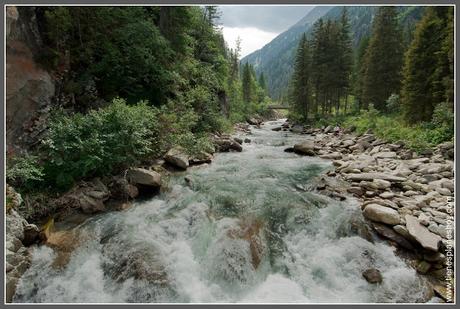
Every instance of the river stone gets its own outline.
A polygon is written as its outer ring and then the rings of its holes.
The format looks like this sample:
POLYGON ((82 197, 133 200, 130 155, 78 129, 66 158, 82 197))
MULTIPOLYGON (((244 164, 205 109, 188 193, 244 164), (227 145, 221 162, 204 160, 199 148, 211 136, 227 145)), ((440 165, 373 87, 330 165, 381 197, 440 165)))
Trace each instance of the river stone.
POLYGON ((396 152, 379 152, 375 154, 374 157, 384 159, 389 159, 396 158, 397 156, 396 152))
POLYGON ((430 217, 426 215, 426 214, 422 212, 418 217, 419 222, 423 225, 426 226, 428 226, 430 222, 430 217))
POLYGON ((422 273, 420 274, 425 274, 430 270, 431 266, 431 264, 426 261, 421 261, 417 264, 416 268, 417 272, 422 273))
POLYGON ((439 243, 441 242, 441 237, 429 231, 426 227, 422 225, 418 222, 417 218, 411 215, 405 215, 406 226, 408 231, 411 236, 424 248, 428 250, 434 251, 438 251, 439 247, 439 243))
POLYGON ((372 268, 365 270, 362 274, 363 276, 366 280, 367 281, 372 284, 379 283, 381 283, 383 279, 381 274, 379 270, 374 268, 372 268))
POLYGON ((382 206, 377 204, 369 204, 364 208, 363 215, 368 219, 376 222, 380 222, 392 225, 395 225, 400 223, 400 219, 399 215, 397 211, 391 208, 382 206))
POLYGON ((379 197, 386 199, 390 199, 394 197, 395 195, 394 193, 390 192, 384 192, 380 194, 379 197))
POLYGON ((182 169, 186 169, 189 165, 189 158, 182 147, 172 147, 167 153, 164 157, 165 161, 177 167, 182 169))
POLYGON ((414 248, 409 241, 404 238, 404 237, 397 233, 391 228, 383 224, 377 223, 373 223, 374 230, 379 234, 386 238, 387 238, 395 242, 402 247, 409 250, 414 250, 414 248))
POLYGON ((347 179, 353 181, 371 181, 375 179, 379 179, 384 180, 391 182, 402 182, 406 180, 406 178, 401 177, 392 175, 390 174, 374 172, 375 173, 367 173, 351 174, 346 176, 347 179))
POLYGON ((294 152, 301 154, 310 156, 314 156, 316 154, 314 150, 315 146, 313 141, 304 141, 304 142, 297 144, 294 145, 294 152))
POLYGON ((161 185, 161 175, 157 172, 140 168, 134 168, 127 171, 127 179, 128 179, 130 183, 137 184, 154 187, 160 187, 161 185))

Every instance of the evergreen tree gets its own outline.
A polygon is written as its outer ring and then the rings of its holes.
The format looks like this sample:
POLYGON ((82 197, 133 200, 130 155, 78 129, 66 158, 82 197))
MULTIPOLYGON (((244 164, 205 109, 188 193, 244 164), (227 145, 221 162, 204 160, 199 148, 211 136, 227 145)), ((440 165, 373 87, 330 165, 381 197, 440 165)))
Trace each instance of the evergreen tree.
POLYGON ((448 89, 453 89, 453 64, 452 60, 453 50, 453 25, 452 21, 453 13, 448 7, 429 7, 426 10, 421 22, 417 25, 413 40, 406 54, 404 69, 404 76, 402 92, 402 100, 404 115, 406 120, 411 123, 423 121, 431 121, 434 109, 437 104, 448 101, 453 102, 452 91, 448 89))
POLYGON ((345 98, 345 113, 347 109, 348 97, 348 93, 350 85, 350 79, 352 70, 353 60, 352 42, 350 32, 350 26, 348 16, 347 8, 345 6, 341 14, 340 24, 340 30, 338 43, 339 57, 339 85, 338 85, 340 92, 339 97, 344 94, 345 98))
POLYGON ((399 93, 401 81, 401 70, 403 58, 402 43, 402 36, 398 24, 396 7, 388 6, 379 7, 374 18, 372 28, 372 33, 366 53, 364 65, 363 96, 364 107, 367 108, 371 102, 377 109, 381 111, 385 110, 385 102, 392 93, 399 93))
POLYGON ((301 114, 304 120, 308 120, 309 110, 311 107, 311 78, 310 74, 311 64, 311 58, 309 42, 307 40, 305 34, 303 34, 298 47, 295 60, 294 73, 293 75, 291 101, 293 106, 293 110, 301 114))
POLYGON ((267 90, 267 88, 264 74, 263 73, 262 71, 259 76, 258 83, 259 81, 259 85, 264 91, 265 93, 267 90))
POLYGON ((364 60, 365 58, 366 50, 369 44, 369 37, 364 37, 360 42, 358 48, 356 52, 356 58, 354 68, 354 94, 356 98, 358 105, 358 111, 363 107, 363 87, 365 72, 364 60))
POLYGON ((252 74, 251 69, 249 63, 245 63, 243 66, 242 75, 242 85, 243 101, 247 104, 251 103, 252 91, 252 74))

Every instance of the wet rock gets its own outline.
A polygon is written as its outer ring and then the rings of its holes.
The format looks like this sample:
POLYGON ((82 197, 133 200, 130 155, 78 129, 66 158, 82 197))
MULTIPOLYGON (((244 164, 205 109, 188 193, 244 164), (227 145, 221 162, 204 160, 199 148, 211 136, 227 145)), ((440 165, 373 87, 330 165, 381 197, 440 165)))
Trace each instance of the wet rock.
POLYGON ((419 223, 416 217, 409 215, 405 215, 406 226, 408 231, 411 236, 424 248, 428 250, 434 251, 438 251, 441 240, 441 237, 431 232, 424 226, 419 223))
POLYGON ((376 222, 380 222, 392 225, 400 224, 400 217, 397 211, 391 208, 383 206, 376 204, 369 204, 364 207, 363 215, 368 219, 376 222))
POLYGON ((362 274, 363 276, 366 280, 367 281, 372 284, 379 283, 381 283, 383 280, 382 276, 379 270, 374 268, 372 268, 365 270, 362 274))
POLYGON ((135 198, 138 196, 139 192, 138 188, 134 185, 129 183, 127 179, 121 176, 117 176, 112 179, 108 186, 111 193, 111 197, 120 200, 126 200, 135 198))
POLYGON ((135 185, 140 185, 152 187, 160 187, 161 185, 161 175, 157 172, 141 168, 134 168, 127 171, 127 178, 129 182, 135 185))
POLYGON ((271 131, 281 131, 282 129, 282 127, 276 127, 271 129, 273 130, 271 131))
POLYGON ((55 231, 50 233, 47 239, 45 244, 53 249, 56 253, 56 257, 52 265, 53 267, 58 269, 62 268, 66 266, 70 260, 71 255, 74 250, 78 247, 81 242, 80 236, 78 234, 76 230, 71 230, 67 231, 55 231))
POLYGON ((396 243, 400 246, 406 249, 410 250, 414 250, 414 248, 411 243, 402 236, 394 231, 393 229, 383 224, 377 223, 373 223, 374 230, 380 235, 396 243))
POLYGON ((186 169, 189 165, 189 157, 185 152, 185 150, 181 147, 178 146, 171 148, 164 157, 164 160, 172 165, 181 169, 186 169))
POLYGON ((240 152, 244 149, 243 148, 240 144, 233 139, 229 137, 214 137, 213 141, 216 147, 216 150, 220 152, 224 152, 235 151, 240 152))
POLYGON ((213 156, 206 152, 202 151, 200 152, 191 158, 189 160, 189 164, 192 165, 208 163, 211 163, 213 158, 213 156))
POLYGON ((247 138, 245 138, 244 141, 244 143, 251 143, 251 139, 247 138))
POLYGON ((294 147, 289 147, 285 149, 284 148, 284 152, 286 152, 290 153, 294 152, 294 147))
POLYGON ((24 238, 21 242, 25 245, 23 246, 29 246, 38 242, 39 240, 39 235, 40 231, 38 227, 36 225, 32 224, 29 224, 24 227, 24 238))
POLYGON ((422 273, 420 274, 425 274, 430 270, 431 266, 431 264, 425 261, 421 261, 417 264, 416 268, 417 272, 422 273))
POLYGON ((359 187, 351 187, 347 189, 347 192, 353 194, 357 196, 362 196, 364 193, 363 189, 359 187))
POLYGON ((297 144, 294 145, 294 152, 300 154, 311 156, 312 156, 316 155, 314 142, 312 141, 304 141, 304 142, 297 144))

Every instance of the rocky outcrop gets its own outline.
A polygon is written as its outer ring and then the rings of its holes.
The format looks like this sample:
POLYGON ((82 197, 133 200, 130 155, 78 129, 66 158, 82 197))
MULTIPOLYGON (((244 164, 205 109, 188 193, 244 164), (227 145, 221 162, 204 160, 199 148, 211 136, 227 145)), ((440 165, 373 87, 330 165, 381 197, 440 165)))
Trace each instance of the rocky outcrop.
POLYGON ((100 212, 105 210, 104 202, 108 200, 110 196, 110 192, 104 183, 99 179, 97 178, 88 182, 81 181, 70 190, 54 201, 56 209, 60 209, 61 211, 70 210, 80 210, 85 213, 93 213, 100 212))
POLYGON ((30 252, 26 246, 34 244, 38 239, 36 232, 39 229, 34 225, 28 223, 25 219, 21 217, 15 209, 11 208, 7 212, 5 220, 6 222, 6 233, 5 237, 6 241, 5 245, 6 253, 5 251, 6 287, 5 302, 12 302, 19 279, 30 266, 31 258, 30 252))
POLYGON ((364 217, 373 221, 385 223, 391 225, 395 225, 400 223, 400 217, 397 211, 391 208, 382 206, 377 204, 369 204, 365 206, 363 213, 364 217))
POLYGON ((38 141, 46 125, 46 120, 51 105, 51 101, 55 91, 54 82, 50 74, 39 65, 34 58, 39 52, 43 44, 40 36, 34 7, 20 7, 8 6, 6 12, 7 21, 6 60, 6 124, 8 153, 14 153, 15 149, 26 147, 38 141))

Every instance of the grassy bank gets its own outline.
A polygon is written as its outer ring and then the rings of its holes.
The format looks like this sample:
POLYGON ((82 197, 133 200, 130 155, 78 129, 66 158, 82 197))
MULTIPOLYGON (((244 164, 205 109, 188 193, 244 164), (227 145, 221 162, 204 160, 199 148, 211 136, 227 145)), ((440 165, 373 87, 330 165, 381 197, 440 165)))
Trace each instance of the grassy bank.
POLYGON ((453 141, 454 131, 453 116, 444 111, 440 110, 434 118, 432 122, 422 123, 415 125, 409 125, 405 123, 400 114, 396 114, 382 115, 371 107, 370 110, 356 114, 342 115, 319 119, 315 121, 314 126, 338 125, 345 128, 349 128, 354 127, 357 133, 361 134, 371 130, 378 137, 392 143, 401 141, 409 148, 415 151, 420 152, 428 150, 441 143, 448 141, 453 141))

